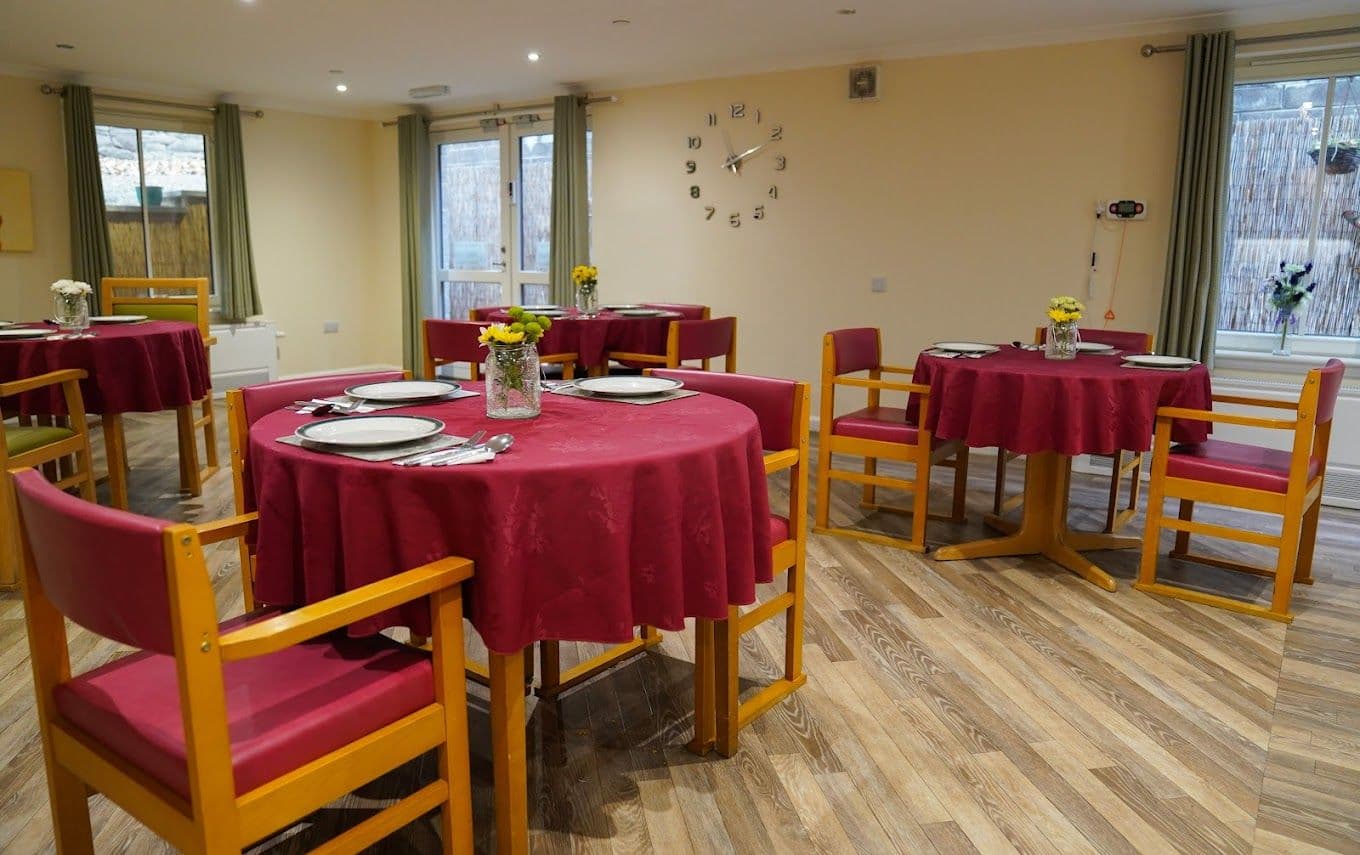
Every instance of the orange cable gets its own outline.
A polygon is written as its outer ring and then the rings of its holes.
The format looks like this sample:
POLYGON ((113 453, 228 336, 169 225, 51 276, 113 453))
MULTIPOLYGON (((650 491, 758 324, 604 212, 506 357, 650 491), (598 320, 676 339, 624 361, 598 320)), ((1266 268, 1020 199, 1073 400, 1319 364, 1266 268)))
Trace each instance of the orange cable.
POLYGON ((1120 244, 1117 252, 1116 263, 1112 280, 1109 300, 1104 317, 1105 321, 1103 327, 1108 328, 1108 323, 1116 318, 1113 308, 1119 277, 1128 225, 1127 221, 1122 223, 1120 244))

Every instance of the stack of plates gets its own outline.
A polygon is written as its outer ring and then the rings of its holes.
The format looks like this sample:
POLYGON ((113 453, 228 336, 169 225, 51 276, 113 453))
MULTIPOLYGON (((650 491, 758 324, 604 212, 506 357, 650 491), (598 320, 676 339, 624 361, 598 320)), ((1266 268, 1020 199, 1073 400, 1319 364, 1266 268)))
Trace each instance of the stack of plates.
POLYGON ((575 380, 573 384, 577 389, 595 396, 620 398, 653 396, 677 390, 684 386, 681 382, 673 379, 657 377, 602 376, 575 380))
POLYGON ((419 403, 444 399, 460 390, 459 384, 446 381, 434 380, 435 381, 413 380, 411 381, 393 381, 362 384, 347 388, 344 393, 352 399, 381 403, 419 403))
POLYGON ((411 443, 428 438, 442 432, 445 423, 437 419, 418 416, 390 415, 366 415, 362 416, 349 416, 312 422, 298 428, 295 433, 300 438, 308 442, 335 448, 383 447, 411 443))

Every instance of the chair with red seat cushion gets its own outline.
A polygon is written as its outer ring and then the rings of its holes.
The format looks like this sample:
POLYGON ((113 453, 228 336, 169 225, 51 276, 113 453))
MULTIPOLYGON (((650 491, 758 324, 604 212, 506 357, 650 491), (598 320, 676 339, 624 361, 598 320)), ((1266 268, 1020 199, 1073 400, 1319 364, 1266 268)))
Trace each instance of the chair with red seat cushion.
POLYGON ((448 850, 472 851, 460 584, 471 576, 471 561, 450 557, 286 614, 269 613, 219 625, 202 545, 244 533, 249 517, 204 527, 164 522, 79 501, 48 484, 35 471, 12 472, 25 558, 23 590, 38 715, 58 852, 93 852, 87 796, 99 791, 180 850, 199 853, 237 852, 431 749, 439 751, 439 779, 345 832, 333 845, 354 852, 434 809, 442 809, 442 830, 448 850), (356 620, 428 596, 434 624, 434 659, 382 638, 347 638, 342 629, 356 620), (73 678, 64 623, 68 619, 99 635, 141 650, 73 678))
MULTIPOLYGON (((1090 455, 1094 457, 1107 457, 1111 460, 1110 481, 1104 531, 1110 534, 1118 531, 1136 514, 1142 481, 1143 453, 1134 451, 1117 451, 1110 455, 1090 455), (1121 508, 1120 495, 1121 484, 1128 477, 1128 501, 1121 508)), ((1081 341, 1109 345, 1114 348, 1131 353, 1151 353, 1154 345, 1154 337, 1151 333, 1103 329, 1083 329, 1080 333, 1081 341)), ((1006 475, 1008 464, 1022 455, 998 448, 993 504, 993 513, 998 516, 1019 505, 1023 497, 1020 493, 1009 498, 1005 496, 1006 475)), ((1043 346, 1047 337, 1047 326, 1036 327, 1034 343, 1043 346)))
POLYGON ((912 369, 882 364, 880 331, 876 328, 850 328, 826 333, 823 343, 821 410, 817 473, 816 532, 844 536, 921 552, 927 548, 925 539, 931 467, 939 465, 954 469, 951 521, 963 521, 969 450, 959 441, 936 442, 928 431, 908 421, 905 408, 882 406, 881 397, 884 390, 919 395, 922 416, 929 411, 930 389, 925 385, 882 380, 883 373, 912 375, 912 369), (912 535, 908 538, 830 524, 830 489, 832 480, 847 480, 861 485, 861 508, 912 515, 912 535), (867 389, 867 406, 836 417, 835 390, 839 385, 867 389), (877 502, 877 487, 887 487, 911 492, 913 499, 910 509, 877 502), (878 459, 913 463, 915 471, 911 479, 878 475, 878 459), (834 453, 864 457, 863 473, 834 468, 834 453), (845 376, 867 372, 867 378, 845 376))
POLYGON ((807 467, 809 452, 809 385, 802 382, 738 374, 683 370, 653 369, 651 374, 683 381, 687 389, 724 397, 745 405, 757 415, 768 475, 788 471, 788 516, 772 515, 770 523, 774 573, 787 572, 786 591, 746 611, 730 605, 727 621, 700 621, 696 626, 696 747, 703 748, 708 741, 706 712, 699 705, 708 694, 702 682, 709 672, 714 674, 716 719, 713 740, 719 753, 729 757, 737 751, 739 730, 807 682, 802 666, 807 522, 807 467), (784 675, 744 702, 739 699, 738 679, 740 635, 781 614, 785 616, 784 675))
MULTIPOLYGON (((328 375, 270 382, 226 391, 228 434, 236 513, 242 515, 255 508, 248 464, 248 428, 262 416, 288 406, 295 401, 327 398, 342 394, 349 387, 360 384, 410 379, 409 372, 385 371, 328 375)), ((245 608, 249 611, 255 608, 253 584, 254 560, 250 538, 241 538, 239 544, 241 580, 245 608)))
POLYGON ((700 362, 704 371, 708 370, 710 358, 724 358, 724 370, 729 373, 736 372, 737 321, 734 316, 707 320, 677 320, 669 323, 666 354, 619 352, 609 352, 609 359, 629 365, 656 365, 671 369, 682 368, 685 362, 700 362))
POLYGON ((1163 407, 1157 413, 1147 517, 1137 589, 1287 622, 1294 618, 1289 609, 1294 581, 1312 584, 1311 570, 1334 411, 1344 373, 1344 363, 1332 358, 1321 368, 1309 371, 1297 402, 1214 394, 1214 403, 1289 411, 1292 418, 1267 418, 1236 413, 1163 407), (1157 579, 1157 553, 1162 529, 1176 531, 1172 558, 1274 578, 1269 607, 1164 582, 1157 579), (1293 432, 1289 451, 1222 440, 1172 447, 1171 424, 1178 418, 1293 432), (1192 532, 1277 548, 1278 554, 1273 569, 1189 551, 1192 532), (1280 535, 1194 521, 1193 516, 1197 501, 1281 515, 1280 535), (1179 499, 1179 513, 1175 519, 1165 516, 1164 501, 1172 496, 1179 499))
POLYGON ((510 306, 482 306, 469 309, 468 316, 468 320, 481 323, 486 323, 494 313, 506 310, 510 306))
MULTIPOLYGON (((424 377, 435 379, 437 366, 454 363, 467 363, 470 368, 470 379, 475 382, 479 379, 480 367, 487 356, 487 348, 478 340, 486 322, 428 319, 423 322, 424 377)), ((562 364, 563 379, 574 379, 574 366, 578 358, 576 353, 563 351, 558 344, 561 333, 551 328, 539 340, 537 348, 541 365, 562 364)))
POLYGON ((685 320, 708 320, 711 316, 711 309, 708 305, 696 304, 672 303, 647 302, 640 304, 647 308, 653 308, 676 313, 682 315, 685 320))

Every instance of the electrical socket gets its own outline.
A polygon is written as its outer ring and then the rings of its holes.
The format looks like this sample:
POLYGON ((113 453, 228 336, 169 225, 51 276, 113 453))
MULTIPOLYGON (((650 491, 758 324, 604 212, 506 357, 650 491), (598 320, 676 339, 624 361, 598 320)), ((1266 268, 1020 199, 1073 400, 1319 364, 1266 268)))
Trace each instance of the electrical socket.
POLYGON ((873 277, 871 280, 871 292, 876 293, 882 293, 887 291, 887 281, 886 277, 873 277))
POLYGON ((338 333, 340 330, 340 322, 337 320, 329 320, 323 322, 323 334, 327 334, 338 333))

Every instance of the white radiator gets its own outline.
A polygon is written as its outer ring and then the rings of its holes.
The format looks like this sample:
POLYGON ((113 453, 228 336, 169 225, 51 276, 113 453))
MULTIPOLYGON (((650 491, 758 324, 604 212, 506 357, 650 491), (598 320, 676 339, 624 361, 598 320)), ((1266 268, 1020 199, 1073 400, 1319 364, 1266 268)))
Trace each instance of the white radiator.
POLYGON ((211 350, 213 389, 219 394, 229 389, 278 380, 278 333, 274 323, 268 320, 237 324, 218 324, 210 326, 211 334, 218 340, 211 350))

